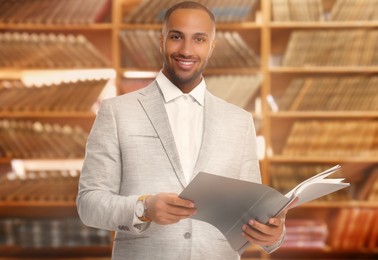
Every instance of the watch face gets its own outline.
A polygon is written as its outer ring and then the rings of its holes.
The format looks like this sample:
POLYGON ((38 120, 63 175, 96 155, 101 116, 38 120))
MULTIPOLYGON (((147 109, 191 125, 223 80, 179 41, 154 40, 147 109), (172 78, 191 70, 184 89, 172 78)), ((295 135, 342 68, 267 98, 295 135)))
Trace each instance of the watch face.
POLYGON ((135 212, 137 217, 142 217, 144 213, 144 206, 142 201, 138 201, 136 205, 136 210, 135 212))

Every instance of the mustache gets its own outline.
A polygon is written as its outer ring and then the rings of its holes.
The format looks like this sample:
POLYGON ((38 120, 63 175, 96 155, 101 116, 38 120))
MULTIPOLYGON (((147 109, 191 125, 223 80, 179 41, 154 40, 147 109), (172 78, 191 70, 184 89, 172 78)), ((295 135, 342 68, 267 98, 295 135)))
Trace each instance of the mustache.
POLYGON ((196 56, 192 55, 177 54, 173 54, 172 56, 173 58, 186 59, 198 60, 198 58, 196 56))

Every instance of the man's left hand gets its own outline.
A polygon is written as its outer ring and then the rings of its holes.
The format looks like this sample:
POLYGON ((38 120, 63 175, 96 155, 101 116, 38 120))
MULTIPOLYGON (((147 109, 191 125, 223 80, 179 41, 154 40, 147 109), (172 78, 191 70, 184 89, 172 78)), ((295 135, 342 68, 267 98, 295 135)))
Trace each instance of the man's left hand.
POLYGON ((259 222, 255 220, 250 220, 249 223, 244 225, 242 234, 250 243, 255 244, 262 246, 270 246, 274 245, 282 240, 283 236, 285 220, 287 211, 284 211, 276 217, 269 219, 268 224, 264 224, 259 222))

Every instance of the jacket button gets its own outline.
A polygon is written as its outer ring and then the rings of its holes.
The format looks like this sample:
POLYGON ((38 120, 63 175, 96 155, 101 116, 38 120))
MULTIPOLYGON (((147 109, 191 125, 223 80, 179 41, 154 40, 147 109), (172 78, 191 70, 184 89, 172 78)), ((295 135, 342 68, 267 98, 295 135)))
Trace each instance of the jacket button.
POLYGON ((124 230, 129 231, 129 228, 128 227, 123 225, 119 225, 118 228, 120 230, 124 230))
POLYGON ((187 239, 191 238, 191 233, 187 232, 184 234, 184 238, 187 239))

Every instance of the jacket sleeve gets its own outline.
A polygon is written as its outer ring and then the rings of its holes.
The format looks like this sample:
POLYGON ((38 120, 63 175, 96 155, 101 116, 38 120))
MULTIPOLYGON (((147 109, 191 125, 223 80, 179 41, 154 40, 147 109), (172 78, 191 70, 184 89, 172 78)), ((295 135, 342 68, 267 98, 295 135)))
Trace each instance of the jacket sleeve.
POLYGON ((248 126, 247 131, 245 137, 242 160, 241 165, 241 172, 240 177, 241 179, 258 183, 261 183, 261 176, 258 157, 257 154, 257 141, 255 129, 253 121, 252 116, 249 116, 248 126))
POLYGON ((134 228, 135 207, 138 195, 126 196, 120 196, 119 193, 122 177, 122 169, 121 152, 119 144, 117 124, 110 100, 103 101, 87 141, 86 153, 81 173, 79 184, 79 189, 77 199, 77 207, 79 215, 83 223, 89 226, 107 230, 136 233, 140 233, 142 229, 134 228))

